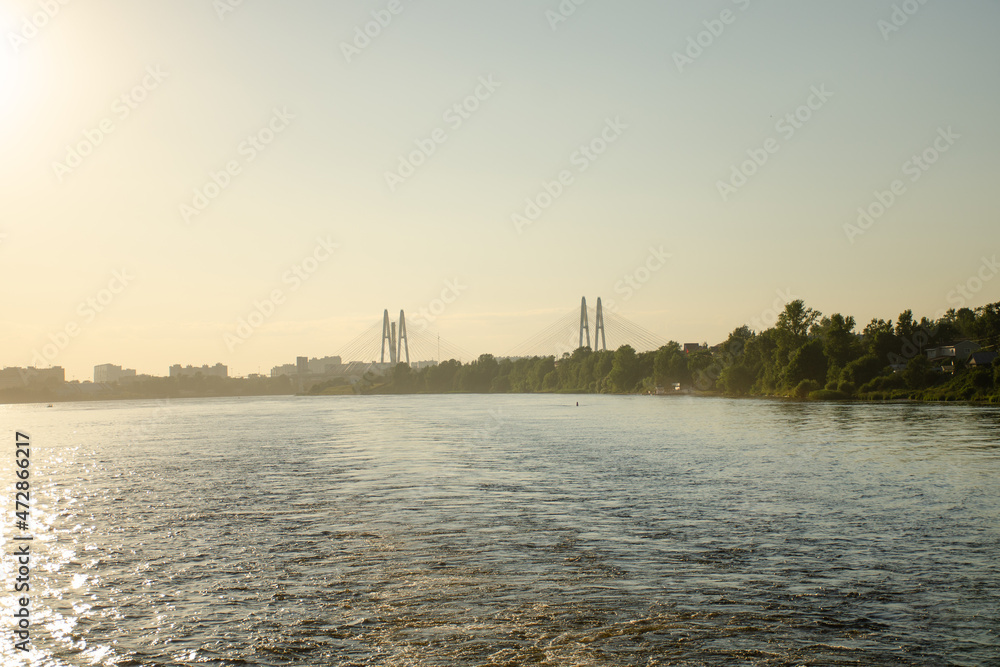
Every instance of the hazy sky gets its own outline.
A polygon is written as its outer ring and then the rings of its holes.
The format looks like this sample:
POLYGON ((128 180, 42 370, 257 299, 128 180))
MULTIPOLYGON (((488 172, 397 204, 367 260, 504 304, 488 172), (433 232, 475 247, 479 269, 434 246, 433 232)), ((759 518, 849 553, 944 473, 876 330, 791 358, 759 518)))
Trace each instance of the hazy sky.
POLYGON ((434 307, 434 330, 472 353, 506 353, 579 303, 580 296, 614 302, 618 312, 668 340, 718 342, 789 294, 824 312, 891 318, 907 307, 922 315, 1000 300, 1000 281, 981 267, 1000 250, 996 198, 1000 142, 1000 4, 994 0, 840 0, 833 2, 559 0, 380 0, 349 2, 238 0, 0 0, 0 313, 0 366, 29 366, 49 344, 46 364, 65 366, 68 379, 91 379, 93 365, 111 362, 162 376, 170 364, 228 363, 232 375, 263 371, 301 355, 333 355, 388 310, 411 317, 434 307), (264 312, 247 338, 231 339, 258 302, 264 312), (858 226, 859 206, 876 214, 858 226))

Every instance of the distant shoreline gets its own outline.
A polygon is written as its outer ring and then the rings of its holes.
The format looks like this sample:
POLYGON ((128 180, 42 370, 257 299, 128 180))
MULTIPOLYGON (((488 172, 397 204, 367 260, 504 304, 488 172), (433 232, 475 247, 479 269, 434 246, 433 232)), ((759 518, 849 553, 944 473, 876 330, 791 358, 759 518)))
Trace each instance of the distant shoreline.
POLYGON ((639 352, 626 343, 615 350, 594 350, 586 346, 556 356, 498 357, 486 353, 466 363, 453 359, 411 365, 407 362, 371 365, 358 370, 356 361, 345 365, 355 371, 311 373, 301 365, 271 377, 253 375, 240 379, 198 372, 165 378, 144 376, 113 384, 63 383, 61 367, 58 376, 36 378, 35 384, 0 390, 0 403, 42 403, 73 401, 286 395, 403 394, 558 394, 673 395, 678 392, 689 395, 787 399, 836 403, 856 402, 997 405, 1000 401, 1000 302, 972 310, 948 311, 940 320, 915 319, 909 309, 900 314, 896 322, 874 319, 858 334, 855 319, 838 314, 826 317, 797 300, 787 303, 774 326, 759 333, 744 325, 735 329, 724 343, 714 345, 670 342, 656 349, 639 352))
POLYGON ((48 399, 0 400, 0 405, 32 405, 111 402, 192 400, 222 398, 261 398, 280 397, 315 398, 341 396, 465 396, 479 395, 500 396, 554 396, 558 395, 575 396, 637 396, 673 400, 679 398, 720 399, 758 401, 767 400, 791 403, 843 405, 903 404, 934 405, 959 405, 983 407, 1000 407, 1000 403, 987 400, 973 400, 957 398, 929 399, 894 397, 877 399, 862 397, 846 399, 826 399, 800 398, 776 395, 770 396, 731 396, 717 392, 690 392, 679 394, 619 393, 603 393, 563 391, 539 392, 506 392, 502 393, 453 391, 447 392, 374 392, 360 393, 351 392, 331 393, 310 393, 306 392, 207 394, 200 395, 122 396, 53 397, 48 399))

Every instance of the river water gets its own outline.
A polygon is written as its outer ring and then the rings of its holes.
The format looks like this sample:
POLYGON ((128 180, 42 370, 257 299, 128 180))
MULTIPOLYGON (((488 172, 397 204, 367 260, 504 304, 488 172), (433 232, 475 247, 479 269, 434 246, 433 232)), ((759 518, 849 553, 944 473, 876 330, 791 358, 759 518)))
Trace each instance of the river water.
POLYGON ((69 665, 1000 665, 1000 410, 967 406, 811 404, 671 397, 449 396, 254 398, 1 406, 0 421, 10 443, 1 478, 10 516, 2 521, 3 633, 0 652, 4 664, 69 665), (14 649, 14 429, 31 434, 31 653, 14 649))

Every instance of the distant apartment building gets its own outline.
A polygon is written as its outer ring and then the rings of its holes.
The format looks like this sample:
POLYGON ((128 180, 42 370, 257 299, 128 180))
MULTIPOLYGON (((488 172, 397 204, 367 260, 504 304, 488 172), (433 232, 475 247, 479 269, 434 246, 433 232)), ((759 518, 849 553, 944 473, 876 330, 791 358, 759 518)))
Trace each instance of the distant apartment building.
POLYGON ((0 390, 13 388, 36 387, 51 385, 62 386, 65 382, 65 370, 61 367, 54 367, 46 369, 40 369, 33 367, 24 368, 16 367, 8 367, 0 370, 0 390))
POLYGON ((683 353, 688 354, 708 349, 707 347, 697 343, 686 343, 683 347, 683 353))
POLYGON ((271 377, 274 378, 282 376, 292 376, 297 374, 297 368, 295 364, 284 364, 286 365, 272 367, 271 372, 271 377))
POLYGON ((288 364, 272 367, 271 372, 271 377, 302 375, 331 375, 340 374, 343 370, 342 358, 338 356, 320 358, 296 357, 296 364, 288 364))
POLYGON ((199 367, 188 366, 183 367, 179 364, 170 366, 169 371, 170 378, 177 377, 193 377, 200 375, 207 377, 213 377, 228 378, 228 366, 218 363, 214 366, 210 367, 206 365, 199 367))
POLYGON ((310 359, 308 363, 309 372, 313 373, 328 374, 332 374, 340 371, 343 364, 340 356, 332 356, 330 357, 318 358, 310 359))
POLYGON ((124 378, 134 378, 137 372, 133 369, 124 369, 120 366, 111 364, 103 364, 94 367, 94 383, 105 384, 110 384, 115 383, 124 378))

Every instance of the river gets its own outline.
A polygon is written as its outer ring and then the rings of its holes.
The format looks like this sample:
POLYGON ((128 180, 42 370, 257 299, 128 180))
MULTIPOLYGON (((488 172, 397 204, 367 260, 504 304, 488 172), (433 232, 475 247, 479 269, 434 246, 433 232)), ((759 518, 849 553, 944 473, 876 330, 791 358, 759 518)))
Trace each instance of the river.
POLYGON ((543 395, 449 395, 445 396, 295 397, 14 405, 0 408, 10 447, 1 468, 10 516, 1 523, 4 629, 0 650, 4 664, 65 665, 1000 665, 1000 409, 970 406, 825 404, 700 398, 543 395), (31 652, 14 649, 15 598, 14 451, 15 429, 31 435, 31 652))

